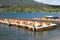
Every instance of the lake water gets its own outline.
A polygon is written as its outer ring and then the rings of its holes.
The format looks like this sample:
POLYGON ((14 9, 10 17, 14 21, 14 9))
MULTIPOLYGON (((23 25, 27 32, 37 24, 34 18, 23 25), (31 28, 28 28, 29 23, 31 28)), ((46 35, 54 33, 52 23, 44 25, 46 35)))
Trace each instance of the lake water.
MULTIPOLYGON (((60 28, 57 28, 53 30, 46 31, 42 31, 36 32, 26 30, 28 29, 23 29, 18 27, 5 25, 4 24, 0 24, 0 40, 60 40, 60 28)), ((54 16, 60 16, 60 13, 39 13, 35 12, 37 13, 0 13, 0 18, 36 18, 43 17, 47 15, 54 16)))

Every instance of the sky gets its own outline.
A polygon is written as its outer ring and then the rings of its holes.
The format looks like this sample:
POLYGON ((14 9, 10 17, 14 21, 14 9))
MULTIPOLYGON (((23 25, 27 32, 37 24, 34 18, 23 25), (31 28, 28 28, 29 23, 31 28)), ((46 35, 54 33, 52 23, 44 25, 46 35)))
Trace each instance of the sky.
POLYGON ((54 5, 60 5, 60 0, 33 0, 41 3, 42 3, 54 5))

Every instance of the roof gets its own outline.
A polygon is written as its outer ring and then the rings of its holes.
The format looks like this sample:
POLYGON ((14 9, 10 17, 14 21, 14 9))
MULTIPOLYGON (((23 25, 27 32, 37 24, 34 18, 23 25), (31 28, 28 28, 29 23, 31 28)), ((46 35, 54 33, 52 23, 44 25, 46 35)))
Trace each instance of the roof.
POLYGON ((54 17, 52 16, 44 16, 47 17, 54 17))

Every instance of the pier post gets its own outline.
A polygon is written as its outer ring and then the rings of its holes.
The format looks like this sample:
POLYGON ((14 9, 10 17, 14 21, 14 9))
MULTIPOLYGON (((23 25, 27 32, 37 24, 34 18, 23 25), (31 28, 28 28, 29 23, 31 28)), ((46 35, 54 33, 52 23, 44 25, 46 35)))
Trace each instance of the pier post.
POLYGON ((35 20, 34 22, 33 31, 36 31, 35 24, 35 20))
POLYGON ((21 20, 21 25, 19 25, 23 28, 25 27, 22 25, 23 23, 22 22, 24 21, 21 20))

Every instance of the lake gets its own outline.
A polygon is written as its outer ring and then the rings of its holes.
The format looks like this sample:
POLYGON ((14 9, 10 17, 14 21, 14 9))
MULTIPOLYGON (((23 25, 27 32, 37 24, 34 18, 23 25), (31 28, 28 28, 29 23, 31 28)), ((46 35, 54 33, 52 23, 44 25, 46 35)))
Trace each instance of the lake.
MULTIPOLYGON (((31 31, 26 30, 28 29, 23 29, 18 27, 5 25, 4 24, 0 24, 0 40, 60 40, 60 28, 57 28, 53 30, 43 31, 35 32, 31 31)), ((0 13, 0 18, 38 18, 43 17, 48 15, 53 16, 60 16, 60 13, 45 13, 47 12, 43 13, 39 13, 37 12, 35 13, 0 13)))

